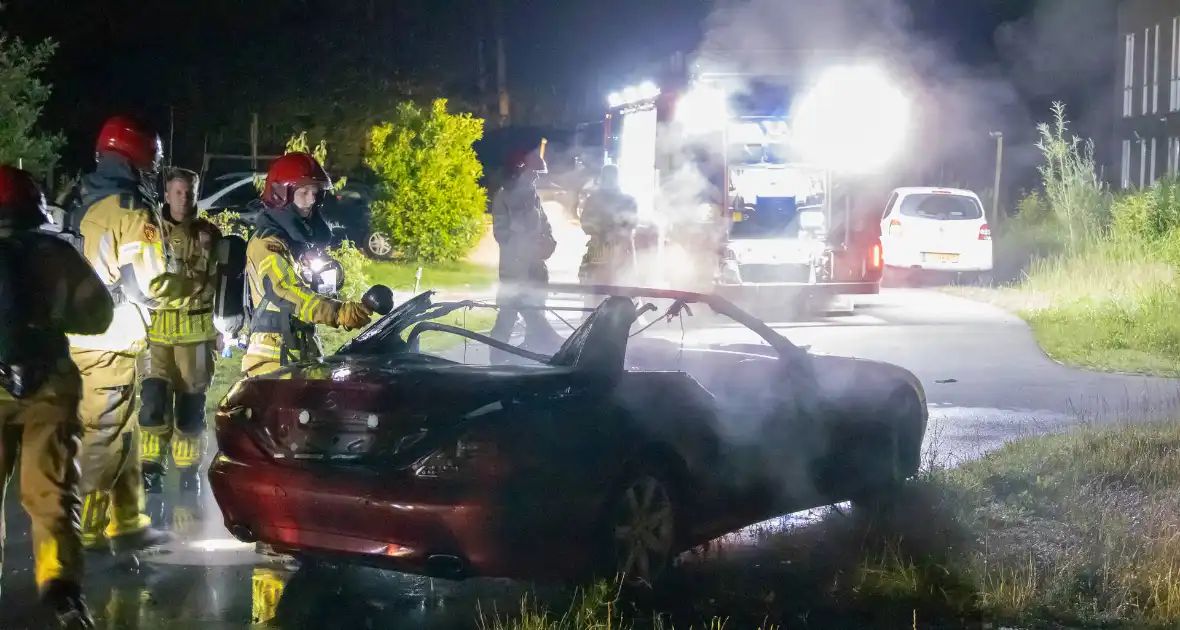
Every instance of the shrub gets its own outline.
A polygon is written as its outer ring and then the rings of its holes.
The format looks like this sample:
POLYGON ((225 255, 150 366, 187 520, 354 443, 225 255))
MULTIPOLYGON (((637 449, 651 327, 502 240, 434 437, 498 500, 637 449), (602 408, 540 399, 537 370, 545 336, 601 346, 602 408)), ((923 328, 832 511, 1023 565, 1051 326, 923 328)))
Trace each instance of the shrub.
POLYGON ((51 40, 45 40, 35 45, 28 45, 21 38, 11 37, 0 30, 0 163, 19 165, 36 174, 43 174, 57 161, 58 151, 66 142, 62 134, 45 134, 38 129, 38 121, 51 92, 51 86, 40 79, 58 46, 51 40))
POLYGON ((1048 204, 1054 215, 1066 232, 1066 245, 1071 250, 1076 250, 1101 237, 1109 219, 1110 197, 1103 182, 1098 178, 1095 167, 1094 148, 1092 141, 1084 141, 1070 133, 1063 103, 1055 102, 1052 108, 1054 122, 1037 125, 1040 138, 1036 145, 1044 155, 1045 162, 1039 167, 1048 204))
POLYGON ((357 248, 351 241, 345 240, 337 247, 329 250, 330 256, 342 265, 346 282, 341 292, 340 299, 349 300, 359 300, 365 291, 370 287, 371 281, 367 273, 370 265, 370 261, 363 251, 357 248))
POLYGON ((1174 178, 1167 178, 1148 189, 1124 195, 1116 199, 1112 205, 1112 217, 1114 233, 1118 236, 1156 240, 1174 235, 1180 228, 1180 186, 1174 178))
POLYGON ((482 137, 482 121, 467 114, 451 114, 447 112, 445 99, 437 99, 427 111, 408 103, 400 104, 395 121, 376 125, 371 131, 366 162, 379 179, 372 210, 373 229, 388 235, 402 259, 431 263, 458 260, 470 251, 484 232, 486 193, 478 183, 483 171, 472 145, 482 137))

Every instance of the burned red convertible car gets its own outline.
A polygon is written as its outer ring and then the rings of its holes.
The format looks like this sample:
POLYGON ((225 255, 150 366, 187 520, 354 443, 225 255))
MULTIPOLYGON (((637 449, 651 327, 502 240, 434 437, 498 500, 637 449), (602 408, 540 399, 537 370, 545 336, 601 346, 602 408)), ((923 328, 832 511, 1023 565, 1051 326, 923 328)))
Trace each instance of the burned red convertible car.
POLYGON ((720 297, 651 289, 550 285, 554 293, 607 295, 596 308, 569 307, 572 333, 552 356, 528 352, 456 325, 456 314, 487 306, 472 302, 435 302, 431 291, 418 295, 383 317, 332 356, 238 382, 216 413, 218 452, 208 477, 231 535, 300 557, 359 563, 442 578, 497 576, 538 579, 622 574, 635 581, 655 580, 677 554, 725 533, 773 516, 846 500, 875 500, 888 495, 917 471, 927 418, 924 390, 914 374, 890 364, 810 353, 720 297), (694 343, 694 330, 725 331, 725 343, 694 343), (488 364, 489 347, 506 352, 516 361, 488 364))

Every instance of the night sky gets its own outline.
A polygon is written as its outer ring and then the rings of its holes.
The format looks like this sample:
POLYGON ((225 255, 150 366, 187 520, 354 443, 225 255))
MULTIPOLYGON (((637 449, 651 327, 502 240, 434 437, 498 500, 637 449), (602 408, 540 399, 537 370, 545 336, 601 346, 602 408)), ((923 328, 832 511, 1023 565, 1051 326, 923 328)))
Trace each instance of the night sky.
MULTIPOLYGON (((7 0, 0 15, 0 24, 11 34, 30 39, 52 37, 61 44, 48 78, 56 89, 43 122, 48 129, 64 129, 71 144, 63 158, 68 166, 84 166, 89 156, 91 138, 103 118, 118 111, 139 115, 159 126, 166 140, 170 107, 176 119, 175 150, 178 162, 198 160, 207 140, 211 150, 242 150, 248 138, 250 111, 261 111, 264 142, 282 138, 299 125, 345 125, 354 100, 369 100, 363 111, 381 110, 393 89, 420 98, 444 94, 465 105, 476 103, 477 41, 491 18, 490 0, 155 0, 7 0)), ((510 84, 520 98, 518 111, 525 122, 571 122, 596 116, 602 98, 631 67, 677 50, 692 50, 710 23, 706 18, 721 3, 709 0, 503 0, 510 84)), ((997 30, 1011 39, 1013 24, 1020 40, 1037 14, 1032 0, 895 0, 909 6, 914 33, 951 51, 957 65, 970 68, 1021 66, 1021 52, 996 48, 997 30)), ((493 49, 487 46, 488 80, 494 85, 493 49)), ((1050 98, 1050 94, 1028 94, 1031 100, 1050 98)), ((1031 81, 1045 91, 1045 80, 1031 81)), ((1063 83, 1062 92, 1077 88, 1063 83)))

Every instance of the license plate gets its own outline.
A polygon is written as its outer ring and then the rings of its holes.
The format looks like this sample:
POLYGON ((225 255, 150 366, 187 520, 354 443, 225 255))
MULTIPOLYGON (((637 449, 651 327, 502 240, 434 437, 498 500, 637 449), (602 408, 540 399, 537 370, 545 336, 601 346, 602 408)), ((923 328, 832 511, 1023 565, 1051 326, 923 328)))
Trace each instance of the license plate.
POLYGON ((740 222, 744 220, 744 216, 743 213, 739 212, 734 212, 733 215, 733 221, 736 222, 740 222))
POLYGON ((943 262, 958 262, 960 256, 959 254, 939 253, 923 253, 924 261, 943 262))

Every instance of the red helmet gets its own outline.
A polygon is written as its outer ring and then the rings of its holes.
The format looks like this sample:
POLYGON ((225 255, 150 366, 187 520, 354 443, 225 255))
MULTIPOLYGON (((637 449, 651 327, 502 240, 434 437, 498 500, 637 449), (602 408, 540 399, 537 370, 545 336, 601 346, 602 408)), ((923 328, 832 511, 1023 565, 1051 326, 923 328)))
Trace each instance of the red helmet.
POLYGON ((162 146, 159 137, 151 133, 135 121, 122 116, 115 116, 108 119, 101 128, 96 144, 96 153, 112 152, 124 156, 134 168, 143 172, 151 172, 157 170, 162 158, 162 146))
POLYGON ((30 173, 9 165, 0 165, 0 228, 33 229, 48 221, 46 201, 42 192, 30 173))
POLYGON ((324 168, 312 155, 302 152, 294 152, 282 156, 273 161, 268 170, 265 187, 261 199, 267 207, 276 209, 284 207, 292 202, 295 189, 311 184, 318 184, 325 190, 331 189, 332 185, 331 179, 324 168))

